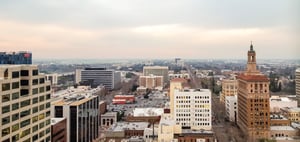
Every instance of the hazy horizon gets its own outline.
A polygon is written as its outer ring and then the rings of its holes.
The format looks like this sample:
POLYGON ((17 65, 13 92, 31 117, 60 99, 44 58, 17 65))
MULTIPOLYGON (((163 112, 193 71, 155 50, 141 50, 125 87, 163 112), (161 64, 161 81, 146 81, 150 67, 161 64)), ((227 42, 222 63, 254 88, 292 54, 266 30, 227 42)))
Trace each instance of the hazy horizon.
POLYGON ((59 0, 47 0, 41 1, 30 0, 16 1, 0 1, 0 51, 31 51, 34 59, 104 59, 171 59, 177 57, 185 59, 245 59, 252 40, 258 59, 300 59, 300 1, 296 0, 281 1, 283 0, 263 1, 255 0, 238 2, 234 0, 224 1, 211 0, 207 1, 199 0, 189 0, 185 1, 175 0, 160 1, 156 0, 113 0, 109 1, 93 0, 86 1, 82 0, 63 1, 59 0))

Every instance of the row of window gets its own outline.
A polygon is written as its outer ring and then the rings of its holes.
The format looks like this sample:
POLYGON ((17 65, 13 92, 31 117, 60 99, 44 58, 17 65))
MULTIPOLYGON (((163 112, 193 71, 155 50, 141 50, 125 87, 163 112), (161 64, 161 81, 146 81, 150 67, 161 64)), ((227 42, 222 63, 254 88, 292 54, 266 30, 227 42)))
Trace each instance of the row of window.
MULTIPOLYGON (((29 99, 24 101, 23 101, 19 103, 15 103, 11 105, 11 108, 10 105, 3 106, 2 109, 2 114, 8 113, 8 112, 16 110, 20 108, 25 107, 31 105, 31 100, 29 99)), ((39 110, 41 111, 45 109, 46 108, 50 108, 51 103, 49 102, 45 103, 47 104, 43 104, 39 105, 39 110)), ((38 106, 32 108, 33 112, 34 113, 38 111, 38 106)), ((33 100, 33 104, 37 103, 37 98, 34 98, 33 100)), ((45 100, 43 98, 41 101, 41 96, 40 98, 40 102, 43 101, 45 100)), ((44 97, 43 95, 42 98, 44 97)))
POLYGON ((2 84, 2 91, 7 91, 13 89, 18 89, 20 85, 20 83, 18 82, 14 82, 10 83, 6 83, 2 84))
MULTIPOLYGON (((13 141, 14 142, 19 140, 19 139, 24 137, 30 134, 31 128, 27 129, 23 131, 19 134, 17 134, 11 137, 11 141, 13 141)), ((37 134, 32 137, 32 141, 36 141, 44 136, 49 134, 51 130, 50 131, 50 127, 48 128, 44 131, 42 131, 38 134, 37 134)), ((10 133, 10 129, 9 127, 2 130, 2 136, 5 136, 9 134, 10 133)), ((32 130, 34 132, 38 130, 36 127, 37 125, 33 127, 32 130)), ((50 136, 48 136, 45 140, 46 142, 50 141, 50 136)), ((30 138, 22 142, 31 142, 31 138, 30 138)), ((5 139, 7 140, 1 141, 4 142, 10 142, 10 139, 5 139)), ((41 140, 41 142, 44 142, 44 140, 41 140)))

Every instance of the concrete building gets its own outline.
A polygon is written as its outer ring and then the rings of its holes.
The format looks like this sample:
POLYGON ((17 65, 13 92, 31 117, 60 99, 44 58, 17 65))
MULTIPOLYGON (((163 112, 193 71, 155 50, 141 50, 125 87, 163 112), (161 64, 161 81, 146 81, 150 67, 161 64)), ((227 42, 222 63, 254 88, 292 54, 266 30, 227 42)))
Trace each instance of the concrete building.
POLYGON ((30 52, 25 51, 21 51, 19 52, 0 52, 0 64, 32 64, 32 53, 30 52))
POLYGON ((46 80, 49 80, 50 81, 52 85, 57 85, 58 83, 58 76, 60 76, 56 73, 52 74, 47 74, 46 76, 46 80))
POLYGON ((158 141, 161 142, 170 142, 174 140, 174 135, 175 133, 180 134, 182 130, 181 127, 181 125, 175 121, 172 117, 173 116, 167 115, 162 115, 161 119, 160 120, 158 131, 158 141))
POLYGON ((163 76, 164 83, 168 83, 168 67, 166 66, 144 66, 143 69, 143 75, 146 76, 150 76, 148 75, 152 74, 156 76, 163 76))
POLYGON ((276 113, 280 112, 281 107, 282 108, 289 107, 291 108, 296 107, 298 106, 298 102, 295 100, 291 99, 287 97, 273 96, 271 96, 270 101, 270 112, 272 113, 276 113))
POLYGON ((299 140, 300 139, 295 139, 292 137, 300 137, 298 136, 299 130, 296 129, 290 126, 270 126, 270 137, 278 142, 287 142, 285 141, 291 142, 289 141, 294 142, 298 142, 299 140))
POLYGON ((45 76, 40 74, 36 65, 1 65, 0 68, 0 108, 0 118, 1 122, 0 129, 0 142, 20 141, 24 142, 37 141, 50 141, 51 139, 50 132, 51 134, 50 115, 50 109, 51 91, 50 82, 45 80, 45 76))
POLYGON ((295 71, 295 75, 296 79, 295 78, 296 86, 296 95, 300 97, 300 68, 299 68, 295 71))
POLYGON ((182 78, 177 78, 170 81, 170 90, 169 94, 170 98, 170 104, 171 116, 173 116, 174 112, 174 90, 177 89, 182 89, 184 88, 184 84, 188 83, 186 82, 188 81, 182 78))
POLYGON ((120 72, 117 72, 113 70, 109 70, 105 68, 87 68, 83 69, 78 69, 74 72, 76 73, 75 78, 76 76, 75 82, 78 83, 80 82, 87 85, 96 86, 102 85, 106 88, 110 90, 117 88, 119 86, 117 85, 121 83, 121 76, 120 72))
POLYGON ((108 128, 109 127, 117 122, 117 112, 108 112, 102 115, 101 116, 101 123, 100 125, 108 128))
POLYGON ((51 118, 51 138, 52 142, 67 142, 67 122, 66 118, 51 118))
POLYGON ((248 60, 247 64, 246 71, 237 76, 238 84, 238 125, 241 129, 248 137, 250 142, 260 138, 269 138, 270 130, 270 110, 269 97, 270 99, 269 90, 269 79, 264 75, 259 72, 256 67, 256 54, 253 48, 252 43, 248 52, 248 60))
POLYGON ((237 95, 237 80, 235 79, 224 79, 224 81, 223 79, 221 83, 222 85, 222 90, 220 94, 220 102, 224 103, 225 105, 225 97, 228 96, 233 96, 237 95))
POLYGON ((286 108, 281 108, 281 112, 282 110, 283 115, 293 122, 300 122, 300 108, 298 107, 289 108, 291 107, 284 107, 286 108))
POLYGON ((237 122, 238 114, 237 108, 238 106, 237 101, 237 97, 236 95, 234 96, 226 96, 225 99, 225 103, 226 101, 225 105, 226 115, 226 119, 227 119, 232 122, 236 122, 235 123, 237 122))
POLYGON ((150 89, 155 89, 162 90, 164 84, 163 81, 163 76, 156 76, 151 74, 148 76, 140 76, 139 79, 139 83, 140 87, 142 87, 150 89))
POLYGON ((67 136, 68 142, 83 141, 91 142, 97 138, 98 138, 99 134, 99 128, 100 122, 99 117, 100 119, 99 110, 99 101, 100 97, 96 94, 92 94, 92 90, 87 90, 84 92, 70 92, 69 95, 64 97, 63 100, 60 100, 52 103, 52 107, 51 108, 53 113, 51 115, 56 118, 66 118, 67 120, 67 136))
POLYGON ((172 112, 174 112, 173 117, 177 124, 178 122, 182 127, 187 128, 194 130, 211 130, 212 128, 212 123, 211 116, 212 118, 211 105, 211 94, 210 90, 206 89, 189 89, 177 90, 177 88, 174 92, 174 99, 173 104, 175 105, 171 109, 175 110, 172 112))
POLYGON ((169 80, 172 80, 176 78, 182 78, 188 80, 186 79, 190 79, 190 75, 188 73, 184 73, 176 74, 171 73, 170 75, 169 73, 169 80))

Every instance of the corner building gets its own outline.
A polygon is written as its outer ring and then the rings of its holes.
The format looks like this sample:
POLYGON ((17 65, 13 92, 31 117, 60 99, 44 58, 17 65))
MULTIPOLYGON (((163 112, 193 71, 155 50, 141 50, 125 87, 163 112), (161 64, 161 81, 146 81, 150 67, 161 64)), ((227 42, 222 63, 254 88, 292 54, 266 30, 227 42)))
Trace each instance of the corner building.
POLYGON ((256 68, 256 54, 253 48, 252 43, 248 52, 248 60, 246 70, 241 74, 237 77, 238 81, 238 125, 244 133, 247 135, 248 141, 254 141, 261 138, 269 138, 270 128, 270 115, 269 92, 269 80, 266 76, 259 72, 256 68))
POLYGON ((45 80, 45 75, 40 75, 36 65, 2 65, 0 68, 0 117, 1 122, 0 129, 0 142, 31 142, 36 141, 43 142, 47 142, 51 141, 50 135, 51 131, 50 118, 50 107, 51 93, 50 82, 45 80))

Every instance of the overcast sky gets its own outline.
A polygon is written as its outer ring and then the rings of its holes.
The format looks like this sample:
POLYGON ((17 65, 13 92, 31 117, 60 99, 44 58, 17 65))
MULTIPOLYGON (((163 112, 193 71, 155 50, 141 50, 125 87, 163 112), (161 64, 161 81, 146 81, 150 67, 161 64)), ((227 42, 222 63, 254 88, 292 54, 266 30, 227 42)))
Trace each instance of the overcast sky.
POLYGON ((0 51, 17 51, 24 50, 33 52, 34 58, 82 58, 86 59, 141 58, 173 58, 177 57, 203 59, 245 59, 246 53, 249 48, 252 39, 258 58, 268 59, 272 58, 289 59, 300 59, 300 0, 254 0, 248 1, 230 0, 134 0, 22 0, 0 0, 0 51))

